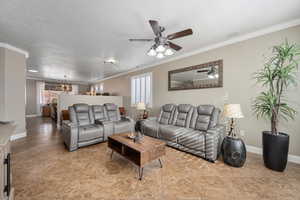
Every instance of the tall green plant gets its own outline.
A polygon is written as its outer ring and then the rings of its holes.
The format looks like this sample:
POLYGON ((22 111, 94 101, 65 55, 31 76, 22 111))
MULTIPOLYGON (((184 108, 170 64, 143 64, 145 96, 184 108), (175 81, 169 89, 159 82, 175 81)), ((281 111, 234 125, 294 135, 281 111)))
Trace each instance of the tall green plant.
POLYGON ((253 104, 253 108, 258 118, 261 117, 267 119, 271 121, 271 128, 272 134, 278 134, 278 127, 279 119, 282 118, 286 120, 294 119, 296 112, 291 106, 289 106, 286 98, 286 92, 290 85, 297 86, 297 75, 300 52, 300 48, 295 44, 289 44, 287 40, 286 42, 280 45, 273 47, 272 55, 269 60, 265 63, 263 68, 256 73, 255 73, 254 77, 259 84, 260 84, 267 89, 260 94, 255 100, 253 104))

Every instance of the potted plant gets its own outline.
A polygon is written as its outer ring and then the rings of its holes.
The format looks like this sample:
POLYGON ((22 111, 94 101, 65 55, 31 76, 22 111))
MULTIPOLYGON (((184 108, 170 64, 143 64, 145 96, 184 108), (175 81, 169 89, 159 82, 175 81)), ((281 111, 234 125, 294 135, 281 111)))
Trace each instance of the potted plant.
POLYGON ((290 44, 286 41, 285 43, 273 47, 272 55, 268 61, 264 65, 263 69, 259 70, 254 76, 257 82, 261 84, 266 90, 260 93, 258 97, 254 100, 253 107, 254 111, 258 117, 264 118, 271 121, 271 131, 262 131, 263 156, 265 167, 278 171, 284 171, 287 161, 289 146, 289 136, 287 133, 279 132, 278 125, 281 119, 288 121, 290 119, 294 119, 296 112, 292 107, 288 105, 286 93, 289 87, 297 85, 297 75, 300 52, 300 48, 295 44, 290 44))

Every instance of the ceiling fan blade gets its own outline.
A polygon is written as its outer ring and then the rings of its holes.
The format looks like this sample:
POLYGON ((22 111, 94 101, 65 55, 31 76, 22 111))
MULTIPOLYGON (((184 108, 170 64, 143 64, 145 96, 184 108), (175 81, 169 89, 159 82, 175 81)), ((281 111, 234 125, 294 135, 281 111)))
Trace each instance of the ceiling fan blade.
POLYGON ((193 34, 193 33, 192 29, 188 29, 175 33, 171 34, 167 36, 167 39, 171 40, 181 37, 183 37, 193 34))
POLYGON ((168 42, 169 47, 177 51, 180 51, 178 50, 182 49, 182 47, 171 42, 168 42))
POLYGON ((197 73, 209 72, 211 70, 198 70, 197 73))
POLYGON ((154 40, 152 39, 129 39, 130 42, 140 41, 143 42, 149 42, 154 40))
POLYGON ((149 22, 155 35, 157 36, 161 36, 161 31, 160 27, 158 23, 158 21, 153 20, 149 20, 149 22))

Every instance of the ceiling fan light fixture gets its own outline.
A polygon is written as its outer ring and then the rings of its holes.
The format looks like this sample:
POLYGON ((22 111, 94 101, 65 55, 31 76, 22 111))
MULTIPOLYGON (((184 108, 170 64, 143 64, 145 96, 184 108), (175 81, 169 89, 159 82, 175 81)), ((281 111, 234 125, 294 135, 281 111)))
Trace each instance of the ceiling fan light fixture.
POLYGON ((157 53, 156 52, 153 47, 147 52, 148 57, 149 56, 156 56, 157 53))
POLYGON ((38 73, 38 70, 34 69, 29 69, 28 72, 37 73, 38 73))
POLYGON ((155 48, 156 52, 160 52, 160 53, 165 51, 166 49, 163 44, 159 44, 161 45, 158 45, 156 49, 155 48))
POLYGON ((165 57, 163 53, 158 53, 156 57, 160 59, 161 59, 165 57))
POLYGON ((164 34, 162 34, 165 30, 164 26, 160 26, 158 21, 154 20, 149 20, 149 23, 155 36, 154 38, 150 39, 129 39, 130 42, 138 41, 141 42, 148 42, 153 41, 154 43, 150 50, 148 50, 146 54, 149 56, 155 56, 158 58, 163 58, 163 57, 172 55, 176 52, 182 49, 182 47, 170 41, 179 38, 185 37, 193 34, 193 30, 191 28, 187 29, 164 36, 164 34))
POLYGON ((174 52, 169 48, 167 49, 166 50, 164 53, 166 56, 169 56, 174 54, 174 52))
POLYGON ((209 76, 207 77, 211 79, 218 78, 219 78, 219 73, 218 75, 217 71, 215 67, 211 67, 210 71, 206 74, 209 76))
POLYGON ((115 64, 117 61, 113 58, 108 58, 110 59, 106 59, 104 62, 104 64, 115 64))
POLYGON ((208 77, 210 79, 214 79, 215 78, 214 74, 209 74, 208 77))

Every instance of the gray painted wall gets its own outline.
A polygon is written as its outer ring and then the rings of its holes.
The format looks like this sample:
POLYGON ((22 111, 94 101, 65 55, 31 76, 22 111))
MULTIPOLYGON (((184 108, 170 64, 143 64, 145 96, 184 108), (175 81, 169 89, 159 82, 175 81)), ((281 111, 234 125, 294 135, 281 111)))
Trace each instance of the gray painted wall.
MULTIPOLYGON (((153 105, 152 114, 156 115, 161 105, 168 103, 188 103, 193 105, 206 104, 213 104, 222 108, 224 103, 223 99, 227 93, 229 97, 228 103, 240 103, 245 117, 239 120, 240 129, 245 131, 244 137, 246 144, 261 147, 261 131, 270 129, 270 123, 261 119, 257 120, 253 113, 251 106, 253 98, 263 89, 258 86, 252 78, 253 73, 262 68, 264 61, 264 56, 269 55, 273 46, 282 43, 286 38, 291 42, 300 44, 300 26, 291 28, 230 45, 163 64, 157 66, 104 81, 104 88, 105 92, 115 93, 121 96, 125 96, 124 103, 128 110, 130 109, 130 77, 134 75, 149 72, 153 72, 153 105), (200 89, 194 90, 168 91, 168 71, 216 60, 223 59, 224 69, 224 83, 222 88, 200 89)), ((291 89, 288 93, 289 100, 295 107, 298 112, 296 119, 287 123, 284 120, 280 125, 280 131, 286 132, 290 134, 290 153, 296 155, 300 156, 300 105, 299 101, 300 97, 300 83, 298 87, 291 89)), ((300 73, 298 73, 299 81, 300 81, 300 73)))
POLYGON ((0 81, 1 89, 0 93, 1 93, 0 103, 1 107, 0 120, 5 121, 15 121, 16 125, 17 125, 16 129, 16 133, 22 133, 26 131, 25 126, 25 87, 26 83, 25 79, 26 71, 26 59, 24 55, 8 49, 1 48, 1 59, 0 63, 2 63, 0 66, 3 77, 1 77, 0 81))
POLYGON ((27 79, 26 82, 26 115, 33 115, 37 114, 37 105, 36 88, 36 82, 35 80, 27 79))
POLYGON ((4 48, 0 48, 0 121, 6 120, 5 119, 5 87, 5 56, 5 52, 4 48))

